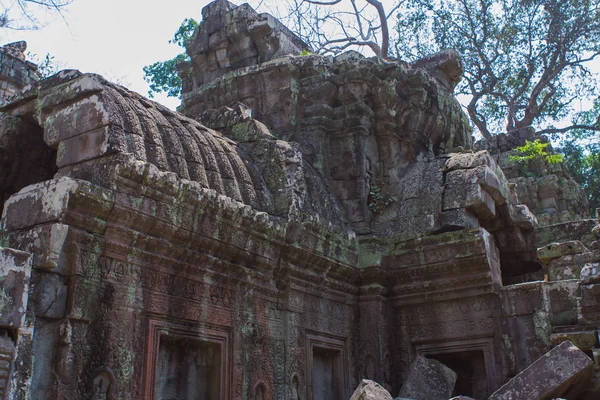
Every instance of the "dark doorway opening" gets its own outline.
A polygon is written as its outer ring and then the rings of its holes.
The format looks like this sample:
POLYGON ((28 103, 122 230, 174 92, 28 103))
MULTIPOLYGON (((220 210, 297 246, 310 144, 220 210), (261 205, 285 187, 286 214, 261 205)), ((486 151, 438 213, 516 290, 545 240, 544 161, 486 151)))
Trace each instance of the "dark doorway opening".
POLYGON ((26 186, 53 178, 57 171, 56 162, 56 150, 48 146, 44 141, 44 130, 32 120, 9 116, 5 116, 0 122, 0 213, 3 209, 5 201, 12 195, 26 186))
POLYGON ((457 376, 457 380, 453 394, 455 396, 462 395, 471 397, 478 400, 486 399, 489 397, 484 355, 483 351, 464 351, 466 352, 444 353, 431 355, 427 355, 428 358, 436 359, 456 372, 457 376))
POLYGON ((313 347, 312 362, 312 400, 342 400, 342 395, 343 391, 342 364, 341 355, 339 350, 313 347))
POLYGON ((158 362, 156 374, 156 400, 220 400, 221 374, 221 349, 219 344, 184 338, 178 338, 166 336, 162 336, 160 340, 158 362))

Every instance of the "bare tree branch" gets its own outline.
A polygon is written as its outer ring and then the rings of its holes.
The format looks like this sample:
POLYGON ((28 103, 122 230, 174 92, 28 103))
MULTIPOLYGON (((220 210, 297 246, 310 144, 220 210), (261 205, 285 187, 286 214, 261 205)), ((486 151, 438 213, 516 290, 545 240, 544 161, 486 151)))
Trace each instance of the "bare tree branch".
POLYGON ((288 21, 296 33, 306 42, 319 53, 331 53, 335 54, 353 48, 368 47, 377 57, 387 57, 389 50, 390 36, 388 19, 393 18, 393 14, 398 10, 401 4, 401 0, 395 0, 392 9, 387 13, 382 1, 374 0, 286 0, 287 10, 282 18, 284 22, 288 21))

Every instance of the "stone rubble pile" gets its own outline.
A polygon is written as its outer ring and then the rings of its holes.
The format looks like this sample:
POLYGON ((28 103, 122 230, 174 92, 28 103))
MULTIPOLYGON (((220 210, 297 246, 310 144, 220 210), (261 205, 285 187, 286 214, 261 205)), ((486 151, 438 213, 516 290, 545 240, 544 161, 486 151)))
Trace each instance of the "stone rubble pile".
MULTIPOLYGON (((587 388, 590 382, 594 366, 594 362, 583 352, 569 341, 564 341, 544 355, 493 393, 487 400, 549 400, 562 398, 571 399, 577 399, 587 388)), ((451 397, 455 389, 457 374, 449 368, 438 361, 417 356, 411 367, 410 372, 399 393, 395 400, 475 400, 470 397, 462 395, 451 397)), ((387 400, 392 398, 387 390, 374 381, 363 379, 352 396, 349 400, 387 400)))

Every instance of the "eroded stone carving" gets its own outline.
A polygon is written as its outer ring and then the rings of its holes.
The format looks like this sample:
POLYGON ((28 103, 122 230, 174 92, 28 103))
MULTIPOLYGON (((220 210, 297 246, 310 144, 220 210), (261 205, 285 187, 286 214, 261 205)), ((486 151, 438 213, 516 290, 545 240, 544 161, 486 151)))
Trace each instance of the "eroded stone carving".
POLYGON ((69 70, 15 92, 3 105, 0 130, 0 188, 3 211, 0 244, 26 253, 36 291, 9 314, 20 320, 19 335, 9 337, 15 351, 14 399, 141 399, 161 393, 182 397, 199 382, 225 398, 301 399, 332 395, 349 399, 362 378, 369 377, 396 394, 406 382, 417 355, 440 360, 457 371, 456 385, 466 397, 485 398, 563 340, 571 340, 587 352, 597 351, 600 288, 594 267, 600 262, 595 219, 580 219, 584 205, 566 170, 542 165, 536 178, 523 180, 522 170, 508 162, 511 150, 532 136, 528 130, 502 135, 474 147, 466 117, 451 92, 460 75, 460 60, 452 51, 435 55, 415 64, 366 58, 353 53, 332 57, 299 54, 308 47, 272 17, 220 0, 203 9, 203 20, 187 50, 193 61, 178 68, 185 87, 179 114, 95 75, 69 70), (192 381, 155 372, 193 357, 192 381), (34 170, 25 153, 38 154, 39 168, 34 170))

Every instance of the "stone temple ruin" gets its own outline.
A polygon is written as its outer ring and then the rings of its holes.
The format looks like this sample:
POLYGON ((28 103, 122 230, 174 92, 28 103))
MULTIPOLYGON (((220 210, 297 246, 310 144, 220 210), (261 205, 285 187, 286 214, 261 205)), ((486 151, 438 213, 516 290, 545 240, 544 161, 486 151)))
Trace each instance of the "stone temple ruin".
POLYGON ((203 19, 187 49, 192 62, 177 66, 185 88, 179 114, 96 75, 70 70, 41 81, 34 65, 23 60, 24 43, 0 48, 0 87, 4 97, 0 131, 0 196, 2 211, 0 261, 0 399, 78 399, 343 400, 384 398, 447 399, 455 394, 480 399, 597 399, 600 394, 600 248, 598 220, 589 217, 585 197, 564 166, 535 160, 524 166, 509 158, 534 133, 524 129, 473 144, 468 122, 452 92, 462 72, 460 59, 450 50, 412 64, 367 58, 351 52, 335 57, 300 54, 308 47, 272 16, 219 0, 202 9, 203 19))

